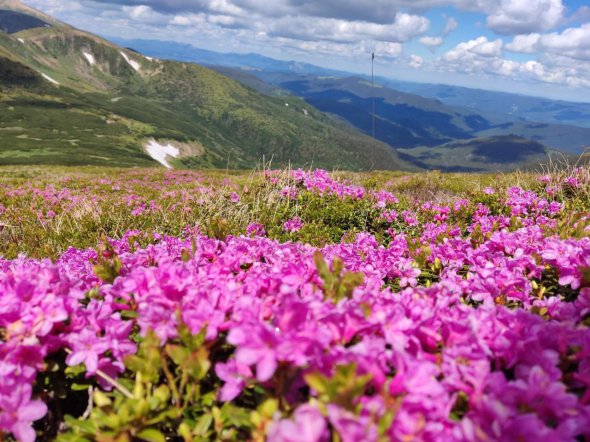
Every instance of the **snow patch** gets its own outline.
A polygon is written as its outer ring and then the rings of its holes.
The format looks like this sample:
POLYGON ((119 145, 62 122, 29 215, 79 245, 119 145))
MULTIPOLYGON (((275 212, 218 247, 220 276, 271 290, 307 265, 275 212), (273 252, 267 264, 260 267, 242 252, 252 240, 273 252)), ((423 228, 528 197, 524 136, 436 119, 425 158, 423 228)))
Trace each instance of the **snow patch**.
POLYGON ((116 98, 112 98, 111 101, 111 102, 115 103, 122 99, 124 97, 114 97, 116 98))
POLYGON ((136 71, 139 71, 140 69, 140 64, 136 61, 132 60, 129 56, 122 51, 120 51, 121 56, 125 59, 128 64, 136 71))
POLYGON ((303 109, 303 112, 305 116, 308 116, 309 114, 307 110, 308 109, 303 109))
POLYGON ((40 74, 48 81, 56 85, 60 85, 60 83, 55 80, 47 75, 43 73, 40 74))
POLYGON ((23 44, 25 44, 25 40, 21 38, 17 38, 17 40, 23 44))
POLYGON ((155 59, 151 58, 153 57, 145 56, 146 59, 150 61, 153 61, 155 59))
POLYGON ((83 52, 83 54, 86 59, 91 66, 93 66, 96 62, 95 58, 93 55, 93 54, 87 52, 83 52))
POLYGON ((167 168, 171 169, 173 167, 167 162, 166 157, 171 156, 176 158, 180 153, 179 149, 175 147, 170 144, 165 145, 159 144, 156 140, 152 139, 147 143, 146 148, 147 153, 155 160, 162 164, 167 168))

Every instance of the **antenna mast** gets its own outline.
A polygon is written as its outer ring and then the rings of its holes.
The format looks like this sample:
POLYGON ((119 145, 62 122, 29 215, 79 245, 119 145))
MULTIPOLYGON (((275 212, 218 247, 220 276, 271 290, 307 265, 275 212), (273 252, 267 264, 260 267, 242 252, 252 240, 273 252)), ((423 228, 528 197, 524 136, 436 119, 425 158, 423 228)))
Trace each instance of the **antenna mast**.
POLYGON ((374 139, 375 137, 375 106, 374 85, 374 64, 375 54, 373 51, 372 55, 372 59, 371 78, 371 84, 372 106, 372 135, 374 139))

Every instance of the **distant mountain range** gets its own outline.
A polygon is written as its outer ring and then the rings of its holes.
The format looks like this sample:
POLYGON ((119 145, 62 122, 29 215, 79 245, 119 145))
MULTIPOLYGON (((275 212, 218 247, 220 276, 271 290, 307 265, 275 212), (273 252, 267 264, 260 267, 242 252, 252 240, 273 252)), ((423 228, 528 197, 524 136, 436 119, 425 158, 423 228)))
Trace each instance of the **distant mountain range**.
POLYGON ((148 154, 146 147, 151 140, 175 146, 180 155, 169 162, 178 167, 209 167, 252 168, 263 160, 272 161, 274 166, 313 166, 330 168, 363 169, 373 168, 396 169, 414 167, 401 160, 395 150, 324 114, 295 96, 276 97, 262 94, 214 71, 192 63, 161 60, 143 55, 67 25, 13 0, 0 0, 0 24, 19 16, 19 25, 0 33, 0 164, 89 164, 123 166, 144 166, 157 164, 148 154))
POLYGON ((446 85, 424 84, 384 80, 384 84, 398 90, 436 99, 448 105, 468 107, 482 114, 499 115, 507 115, 529 121, 543 123, 576 126, 590 128, 590 103, 578 103, 507 93, 466 88, 446 85))

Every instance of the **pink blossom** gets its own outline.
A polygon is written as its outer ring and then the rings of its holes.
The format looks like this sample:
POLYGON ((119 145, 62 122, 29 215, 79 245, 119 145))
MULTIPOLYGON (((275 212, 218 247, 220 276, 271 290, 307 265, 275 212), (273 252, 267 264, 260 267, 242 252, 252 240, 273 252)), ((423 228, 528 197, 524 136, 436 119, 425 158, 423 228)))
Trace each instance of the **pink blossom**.
POLYGON ((302 220, 298 217, 293 217, 285 222, 283 225, 284 230, 288 232, 296 232, 302 228, 303 224, 302 220))

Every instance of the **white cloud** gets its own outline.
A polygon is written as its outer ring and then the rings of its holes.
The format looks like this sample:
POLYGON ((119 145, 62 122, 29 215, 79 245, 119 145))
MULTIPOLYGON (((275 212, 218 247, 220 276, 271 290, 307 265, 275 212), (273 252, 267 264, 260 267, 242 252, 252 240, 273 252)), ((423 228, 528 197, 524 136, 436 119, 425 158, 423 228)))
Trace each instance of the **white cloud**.
POLYGON ((283 38, 280 44, 309 53, 351 58, 359 59, 363 57, 370 57, 372 51, 378 60, 387 59, 393 59, 399 57, 403 52, 403 44, 393 42, 383 42, 363 41, 353 44, 330 42, 296 40, 283 38))
POLYGON ((403 51, 403 44, 394 42, 377 42, 374 46, 374 53, 379 57, 384 57, 395 58, 401 55, 403 51))
POLYGON ((458 25, 458 24, 457 20, 453 17, 447 17, 446 20, 445 28, 443 30, 443 35, 447 35, 457 29, 458 25))
POLYGON ((412 67, 417 69, 421 67, 422 67, 424 60, 422 57, 415 54, 411 54, 410 57, 409 62, 408 64, 412 67))
POLYGON ((488 41, 487 37, 481 36, 476 39, 460 43, 453 49, 444 54, 443 59, 450 62, 454 62, 458 60, 473 60, 479 57, 495 57, 500 56, 503 44, 502 40, 498 39, 494 41, 488 41))
MULTIPOLYGON (((279 19, 269 24, 268 34, 272 36, 303 40, 324 40, 345 43, 352 43, 367 39, 389 42, 404 42, 427 31, 429 26, 429 21, 425 17, 401 13, 397 13, 394 23, 387 25, 365 22, 356 22, 334 19, 318 19, 311 21, 304 17, 296 16, 291 16, 279 19)), ((263 31, 265 26, 261 24, 263 31)))
POLYGON ((538 45, 541 35, 537 33, 532 33, 534 34, 520 35, 515 36, 512 42, 506 45, 506 49, 513 52, 532 54, 538 51, 538 45))
POLYGON ((586 23, 580 27, 574 28, 568 28, 560 33, 553 33, 542 35, 539 42, 540 47, 547 51, 557 53, 566 56, 586 60, 590 60, 590 23, 586 23))
POLYGON ((432 47, 436 47, 442 45, 443 41, 442 37, 425 36, 421 38, 420 37, 419 42, 422 44, 426 46, 432 47))
POLYGON ((565 85, 575 87, 590 87, 590 39, 586 36, 590 34, 590 24, 579 28, 574 28, 566 30, 561 33, 554 33, 545 35, 533 34, 519 36, 506 46, 508 50, 523 52, 544 51, 538 60, 531 60, 520 62, 503 58, 502 49, 503 45, 501 40, 488 41, 486 37, 480 37, 476 39, 461 43, 438 59, 432 64, 437 70, 479 75, 483 74, 502 77, 517 81, 539 82, 565 85), (579 55, 581 58, 575 58, 570 55, 579 55), (584 40, 588 46, 584 49, 584 40))
POLYGON ((559 25, 564 18, 565 8, 562 3, 562 0, 501 0, 497 7, 491 12, 487 19, 487 26, 498 33, 508 35, 529 33, 537 31, 547 31, 559 25))
POLYGON ((168 20, 167 16, 158 12, 154 11, 151 7, 144 5, 140 5, 138 6, 123 6, 122 11, 130 18, 135 21, 143 23, 158 24, 162 24, 167 22, 168 20))

